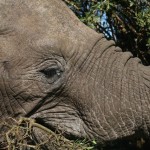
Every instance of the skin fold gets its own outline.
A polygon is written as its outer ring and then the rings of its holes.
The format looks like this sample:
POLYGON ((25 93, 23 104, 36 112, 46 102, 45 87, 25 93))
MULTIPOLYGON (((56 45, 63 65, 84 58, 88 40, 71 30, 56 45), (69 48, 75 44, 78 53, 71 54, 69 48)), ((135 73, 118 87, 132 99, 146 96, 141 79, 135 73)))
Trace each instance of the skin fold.
MULTIPOLYGON (((116 47, 114 41, 107 41, 102 34, 97 33, 80 22, 70 9, 60 0, 0 0, 0 105, 0 119, 4 120, 9 117, 17 118, 22 117, 34 118, 38 122, 51 129, 56 129, 63 132, 66 137, 71 138, 83 138, 94 139, 103 144, 103 143, 114 140, 141 134, 148 137, 149 136, 150 120, 150 67, 143 66, 138 58, 134 58, 130 52, 124 52, 118 47, 116 47)), ((36 134, 40 136, 40 131, 36 130, 36 134)))

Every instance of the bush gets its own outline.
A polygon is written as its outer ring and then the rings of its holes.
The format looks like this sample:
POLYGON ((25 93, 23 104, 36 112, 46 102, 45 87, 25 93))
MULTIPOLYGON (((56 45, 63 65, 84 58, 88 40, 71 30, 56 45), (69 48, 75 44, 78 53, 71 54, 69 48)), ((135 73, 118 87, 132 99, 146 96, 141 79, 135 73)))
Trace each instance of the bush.
POLYGON ((115 41, 117 45, 121 47, 123 51, 128 51, 132 52, 133 55, 140 58, 145 65, 150 65, 150 2, 147 0, 92 0, 64 0, 68 5, 75 13, 79 18, 84 23, 98 32, 103 32, 107 39, 111 39, 115 41))

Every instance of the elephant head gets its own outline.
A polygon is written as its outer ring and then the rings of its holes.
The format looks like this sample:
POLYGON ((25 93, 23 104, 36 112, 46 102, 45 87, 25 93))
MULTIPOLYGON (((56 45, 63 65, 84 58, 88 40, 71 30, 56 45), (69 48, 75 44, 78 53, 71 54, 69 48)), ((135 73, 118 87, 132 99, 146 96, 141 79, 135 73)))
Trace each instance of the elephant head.
POLYGON ((0 0, 0 104, 0 116, 1 120, 10 117, 17 118, 21 116, 26 117, 33 118, 50 129, 57 129, 64 132, 64 135, 68 137, 95 139, 100 142, 110 141, 130 136, 142 131, 143 134, 149 135, 150 119, 150 68, 142 65, 138 58, 134 58, 130 52, 124 52, 118 47, 116 47, 114 41, 107 41, 102 34, 97 33, 80 22, 77 18, 61 0, 0 0))

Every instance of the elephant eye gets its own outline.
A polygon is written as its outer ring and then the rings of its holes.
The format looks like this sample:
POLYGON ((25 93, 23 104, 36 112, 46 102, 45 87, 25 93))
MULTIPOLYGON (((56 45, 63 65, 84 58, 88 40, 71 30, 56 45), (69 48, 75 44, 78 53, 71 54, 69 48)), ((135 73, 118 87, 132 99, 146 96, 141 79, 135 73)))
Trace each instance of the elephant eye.
POLYGON ((44 69, 40 71, 48 81, 49 83, 53 83, 58 80, 61 76, 63 71, 58 68, 48 68, 44 69))

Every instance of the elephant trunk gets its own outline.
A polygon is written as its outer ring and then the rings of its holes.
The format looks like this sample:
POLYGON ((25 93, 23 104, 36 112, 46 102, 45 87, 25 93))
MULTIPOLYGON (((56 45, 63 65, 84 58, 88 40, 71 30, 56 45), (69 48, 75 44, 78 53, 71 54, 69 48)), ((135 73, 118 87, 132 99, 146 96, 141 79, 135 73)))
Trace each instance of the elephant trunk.
POLYGON ((86 131, 89 130, 89 133, 86 133, 91 137, 98 137, 98 141, 108 141, 130 136, 140 132, 137 132, 142 130, 146 133, 149 133, 145 130, 146 125, 150 120, 148 115, 150 111, 148 106, 150 99, 150 81, 150 76, 147 76, 150 72, 147 68, 142 66, 138 58, 134 58, 130 52, 124 52, 119 48, 114 46, 114 41, 107 41, 104 37, 97 42, 92 51, 85 60, 80 67, 80 72, 74 79, 80 88, 74 87, 77 89, 81 89, 76 93, 81 100, 80 108, 77 109, 81 112, 81 117, 85 124, 86 131))
POLYGON ((139 64, 139 70, 138 70, 140 75, 139 79, 140 81, 139 85, 140 89, 139 94, 141 99, 142 111, 143 124, 143 128, 146 134, 149 135, 150 131, 150 66, 144 66, 141 64, 139 64))

